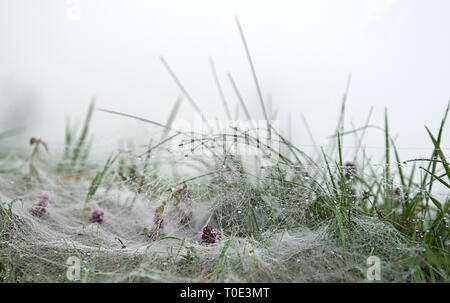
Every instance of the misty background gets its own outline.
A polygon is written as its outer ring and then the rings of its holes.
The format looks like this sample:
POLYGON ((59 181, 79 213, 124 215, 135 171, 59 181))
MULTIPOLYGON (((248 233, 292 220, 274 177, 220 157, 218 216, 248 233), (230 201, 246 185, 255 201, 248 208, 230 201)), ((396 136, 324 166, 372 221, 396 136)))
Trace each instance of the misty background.
MULTIPOLYGON (((95 95, 97 107, 139 116, 162 123, 166 121, 180 91, 161 63, 159 56, 164 56, 191 95, 208 118, 226 118, 212 75, 209 60, 213 58, 225 96, 234 115, 237 100, 225 73, 232 74, 254 119, 264 118, 234 17, 238 16, 244 30, 266 103, 277 113, 281 128, 287 133, 289 115, 292 122, 292 139, 296 145, 310 153, 314 151, 301 118, 301 112, 305 116, 317 143, 323 145, 335 129, 348 74, 352 76, 347 102, 345 129, 364 126, 371 106, 373 110, 371 124, 383 126, 384 108, 388 108, 391 130, 403 159, 430 155, 433 147, 423 125, 436 132, 450 96, 450 0, 385 0, 295 1, 197 1, 37 0, 0 0, 0 132, 16 127, 25 127, 17 142, 26 146, 30 136, 41 137, 53 151, 63 149, 65 118, 82 123, 91 98, 95 95)), ((105 152, 117 148, 117 141, 131 138, 138 144, 146 144, 151 137, 161 135, 161 129, 141 122, 95 111, 91 131, 97 136, 92 148, 105 152)), ((384 141, 382 132, 368 129, 365 140, 369 152, 382 153, 384 141)), ((179 119, 194 120, 194 111, 185 98, 178 114, 179 119)), ((351 139, 344 142, 349 154, 355 145, 351 139)), ((448 149, 448 135, 444 135, 442 145, 448 149)))

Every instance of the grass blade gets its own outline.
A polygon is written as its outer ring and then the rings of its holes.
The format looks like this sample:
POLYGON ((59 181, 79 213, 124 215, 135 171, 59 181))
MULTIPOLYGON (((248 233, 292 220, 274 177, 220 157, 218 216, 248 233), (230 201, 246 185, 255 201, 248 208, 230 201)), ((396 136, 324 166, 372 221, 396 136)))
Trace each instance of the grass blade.
POLYGON ((95 107, 95 97, 93 97, 90 104, 88 111, 81 134, 73 151, 72 162, 72 167, 75 166, 76 162, 85 143, 89 128, 92 117, 93 111, 95 107))

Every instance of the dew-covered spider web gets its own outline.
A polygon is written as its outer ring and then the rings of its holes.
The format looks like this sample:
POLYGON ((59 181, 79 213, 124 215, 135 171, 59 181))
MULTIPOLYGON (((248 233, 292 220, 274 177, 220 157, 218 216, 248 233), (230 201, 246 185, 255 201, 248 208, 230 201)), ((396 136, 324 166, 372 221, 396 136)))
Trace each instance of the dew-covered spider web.
MULTIPOLYGON (((113 152, 114 161, 109 167, 94 194, 88 197, 96 172, 102 172, 104 163, 87 163, 83 170, 58 171, 51 159, 60 155, 40 151, 33 164, 34 174, 30 174, 28 158, 20 153, 3 154, 0 166, 7 169, 0 175, 1 227, 0 251, 3 258, 14 260, 14 267, 2 270, 13 270, 29 281, 67 281, 68 257, 75 256, 81 261, 81 281, 142 282, 335 282, 366 281, 367 258, 373 254, 381 259, 383 281, 405 281, 413 270, 402 266, 402 262, 415 256, 418 251, 393 226, 374 215, 355 210, 347 222, 339 222, 329 213, 340 201, 333 201, 328 189, 329 183, 320 178, 324 171, 305 157, 299 162, 277 158, 276 163, 258 161, 267 154, 267 149, 247 157, 235 156, 218 145, 208 148, 213 154, 195 154, 191 145, 183 145, 187 138, 178 140, 171 148, 162 145, 148 153, 148 149, 113 152), (218 243, 204 243, 199 236, 204 225, 212 226, 218 233, 218 243), (44 212, 35 212, 44 191, 49 194, 44 212), (100 222, 91 219, 96 210, 103 212, 100 222), (176 148, 182 151, 174 154, 176 148)), ((364 202, 355 194, 354 205, 364 202)), ((201 145, 214 140, 202 138, 201 145)))

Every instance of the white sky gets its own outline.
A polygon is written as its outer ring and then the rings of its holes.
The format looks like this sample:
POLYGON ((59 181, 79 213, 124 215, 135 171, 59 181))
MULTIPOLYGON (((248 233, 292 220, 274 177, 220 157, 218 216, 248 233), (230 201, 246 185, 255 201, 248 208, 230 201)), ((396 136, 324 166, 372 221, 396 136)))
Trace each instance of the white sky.
MULTIPOLYGON (((30 127, 26 134, 41 137, 51 143, 63 142, 65 116, 82 119, 92 95, 96 95, 98 107, 134 114, 164 123, 179 91, 159 60, 160 55, 164 56, 207 116, 225 118, 209 67, 209 56, 213 57, 227 98, 233 110, 237 101, 225 73, 232 73, 253 115, 261 120, 262 114, 234 17, 237 13, 244 29, 264 95, 271 94, 274 108, 278 108, 281 126, 286 125, 286 116, 291 113, 294 139, 297 144, 309 151, 311 143, 300 119, 300 112, 305 115, 318 142, 322 143, 334 130, 348 73, 353 73, 347 107, 347 129, 351 128, 350 121, 361 127, 372 105, 374 110, 371 122, 382 125, 384 106, 388 107, 392 133, 399 134, 398 145, 405 157, 428 156, 428 151, 407 149, 430 146, 424 124, 436 131, 450 96, 450 0, 418 0, 242 1, 154 1, 80 0, 80 16, 68 13, 71 1, 45 0, 0 0, 0 111, 0 130, 10 127, 22 110, 34 109, 39 111, 38 118, 32 119, 33 115, 27 114, 30 127), (35 104, 25 101, 27 96, 34 96, 35 104)), ((96 111, 93 126, 98 138, 95 145, 108 149, 117 148, 117 140, 131 135, 143 142, 158 130, 139 123, 96 111)), ((377 131, 369 131, 367 146, 382 147, 384 141, 377 131)), ((193 110, 185 100, 182 106, 180 118, 193 119, 193 110)), ((443 143, 448 147, 447 135, 443 143)))

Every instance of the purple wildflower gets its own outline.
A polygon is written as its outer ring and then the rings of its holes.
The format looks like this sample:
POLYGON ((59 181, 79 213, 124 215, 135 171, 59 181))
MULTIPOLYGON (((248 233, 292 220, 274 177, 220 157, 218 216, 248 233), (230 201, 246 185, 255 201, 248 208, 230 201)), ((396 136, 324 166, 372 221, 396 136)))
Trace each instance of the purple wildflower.
POLYGON ((39 195, 41 196, 40 201, 36 204, 38 205, 30 210, 31 214, 37 217, 41 217, 47 213, 46 207, 50 206, 49 205, 49 201, 51 198, 51 196, 49 192, 45 191, 40 191, 39 195))
POLYGON ((349 180, 353 179, 353 176, 356 175, 357 171, 357 167, 355 163, 348 161, 350 162, 346 162, 344 166, 345 172, 345 177, 348 181, 349 180))
POLYGON ((104 219, 104 214, 102 210, 96 209, 92 214, 89 220, 92 223, 99 223, 99 224, 103 223, 104 219))
POLYGON ((218 243, 219 239, 217 231, 212 227, 208 225, 204 225, 199 234, 199 236, 200 242, 209 243, 218 243))
MULTIPOLYGON (((163 228, 167 225, 167 222, 163 219, 161 219, 160 226, 158 227, 163 228)), ((153 217, 153 221, 157 226, 158 224, 158 217, 156 216, 153 217)))
POLYGON ((49 206, 49 202, 51 198, 51 194, 49 192, 45 191, 40 191, 39 196, 40 194, 40 198, 41 197, 39 202, 38 205, 42 207, 47 207, 49 206))
POLYGON ((40 195, 42 199, 49 200, 51 199, 51 194, 49 192, 45 191, 40 191, 39 195, 40 195))

